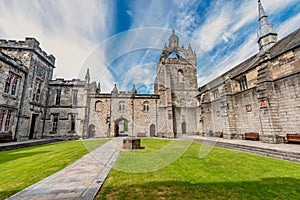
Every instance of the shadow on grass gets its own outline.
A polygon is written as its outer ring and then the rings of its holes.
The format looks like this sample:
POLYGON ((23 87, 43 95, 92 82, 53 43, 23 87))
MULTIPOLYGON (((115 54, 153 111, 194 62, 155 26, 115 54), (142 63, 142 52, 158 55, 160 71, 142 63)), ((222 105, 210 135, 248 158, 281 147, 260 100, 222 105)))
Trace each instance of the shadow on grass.
POLYGON ((283 178, 266 178, 259 181, 226 182, 206 183, 199 183, 193 184, 188 182, 178 181, 154 182, 149 182, 145 184, 133 184, 121 186, 108 186, 102 188, 96 199, 215 199, 287 199, 299 199, 300 189, 300 179, 287 177, 283 178))
POLYGON ((1 164, 12 161, 22 158, 33 156, 38 154, 42 154, 50 152, 48 151, 35 151, 33 152, 26 152, 22 153, 18 152, 2 152, 0 155, 1 155, 0 160, 0 162, 1 164))
POLYGON ((0 199, 2 199, 0 200, 5 199, 16 193, 20 191, 21 190, 8 190, 6 191, 0 191, 0 199))

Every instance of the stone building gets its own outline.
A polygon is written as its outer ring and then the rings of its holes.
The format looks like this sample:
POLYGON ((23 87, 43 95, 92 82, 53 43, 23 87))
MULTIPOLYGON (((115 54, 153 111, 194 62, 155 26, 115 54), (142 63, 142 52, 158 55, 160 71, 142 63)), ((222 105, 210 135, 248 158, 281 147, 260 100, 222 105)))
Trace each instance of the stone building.
POLYGON ((52 78, 55 61, 55 57, 52 55, 47 55, 39 46, 39 42, 33 38, 25 38, 25 41, 4 40, 0 40, 1 61, 12 61, 10 65, 8 62, 1 68, 1 83, 2 87, 1 92, 0 106, 2 112, 1 116, 2 124, 6 118, 6 122, 10 114, 12 119, 14 119, 13 123, 10 124, 10 130, 8 133, 6 127, 2 128, 1 133, 11 135, 14 139, 23 140, 42 137, 44 132, 44 122, 48 98, 48 90, 49 82, 52 78))
POLYGON ((173 29, 173 32, 169 39, 169 44, 163 48, 159 61, 157 65, 155 83, 154 93, 160 96, 158 107, 158 135, 169 137, 176 137, 186 133, 192 134, 198 132, 197 127, 197 103, 196 96, 198 92, 197 77, 197 72, 196 53, 194 52, 189 44, 187 49, 178 46, 179 40, 178 36, 176 36, 173 29))
POLYGON ((154 94, 138 94, 134 85, 131 91, 119 91, 116 84, 110 93, 102 93, 100 83, 91 82, 88 70, 84 80, 75 79, 71 80, 60 79, 52 80, 53 70, 55 66, 55 57, 44 52, 39 46, 39 42, 33 38, 25 38, 25 41, 14 41, 0 40, 0 141, 2 136, 7 136, 17 140, 24 140, 45 137, 71 137, 78 138, 107 137, 125 134, 129 136, 162 137, 179 137, 183 134, 199 134, 212 136, 217 132, 223 132, 224 138, 233 139, 241 139, 243 134, 247 132, 254 132, 259 133, 261 141, 273 143, 280 142, 287 133, 300 133, 300 29, 278 41, 277 34, 270 24, 260 1, 258 1, 259 13, 259 27, 258 36, 259 52, 212 81, 198 88, 196 54, 189 44, 187 48, 179 47, 179 38, 173 32, 169 38, 168 45, 164 45, 156 70, 156 75, 154 83, 154 94))
POLYGON ((247 132, 254 132, 259 133, 260 140, 271 143, 275 143, 282 142, 282 137, 289 133, 299 133, 300 127, 300 29, 292 33, 279 41, 277 41, 277 34, 271 26, 260 1, 258 1, 259 19, 259 25, 258 38, 259 52, 227 72, 199 88, 198 100, 200 105, 199 119, 199 132, 205 135, 212 135, 216 132, 223 132, 224 138, 234 139, 235 138, 241 139, 243 134, 247 132))
POLYGON ((83 138, 85 137, 89 137, 86 132, 87 128, 86 126, 88 118, 89 93, 93 91, 93 85, 95 88, 96 82, 90 84, 89 70, 86 75, 85 80, 76 79, 70 80, 58 79, 49 81, 49 96, 47 109, 45 121, 45 136, 56 136, 79 137, 83 138))
POLYGON ((17 129, 17 125, 19 120, 19 115, 22 109, 21 104, 23 100, 22 95, 25 90, 25 78, 28 73, 28 69, 18 60, 10 57, 1 52, 0 53, 0 135, 9 135, 10 139, 16 138, 15 134, 17 129))
POLYGON ((115 136, 123 134, 130 136, 152 136, 156 135, 157 129, 157 112, 159 95, 150 94, 137 94, 135 87, 129 92, 123 91, 118 91, 116 84, 111 93, 101 93, 100 84, 96 89, 96 93, 90 93, 90 100, 88 134, 89 136, 102 137, 115 136))

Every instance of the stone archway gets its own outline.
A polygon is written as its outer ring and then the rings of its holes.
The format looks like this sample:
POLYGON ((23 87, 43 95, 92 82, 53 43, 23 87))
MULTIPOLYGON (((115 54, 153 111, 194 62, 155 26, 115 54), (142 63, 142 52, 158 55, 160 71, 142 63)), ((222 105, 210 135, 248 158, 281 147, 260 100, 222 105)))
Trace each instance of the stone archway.
POLYGON ((115 119, 114 134, 116 136, 127 136, 128 134, 128 120, 126 118, 122 117, 118 118, 116 121, 115 119))

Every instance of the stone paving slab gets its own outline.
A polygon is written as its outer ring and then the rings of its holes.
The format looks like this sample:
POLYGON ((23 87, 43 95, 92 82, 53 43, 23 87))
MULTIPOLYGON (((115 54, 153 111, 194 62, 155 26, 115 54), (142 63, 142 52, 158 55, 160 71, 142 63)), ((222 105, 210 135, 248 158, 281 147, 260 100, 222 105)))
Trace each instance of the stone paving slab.
POLYGON ((88 154, 69 166, 58 172, 23 190, 8 198, 8 200, 32 200, 36 199, 40 200, 59 199, 64 199, 73 200, 77 199, 88 200, 93 199, 102 185, 118 156, 122 146, 122 138, 114 138, 88 154))

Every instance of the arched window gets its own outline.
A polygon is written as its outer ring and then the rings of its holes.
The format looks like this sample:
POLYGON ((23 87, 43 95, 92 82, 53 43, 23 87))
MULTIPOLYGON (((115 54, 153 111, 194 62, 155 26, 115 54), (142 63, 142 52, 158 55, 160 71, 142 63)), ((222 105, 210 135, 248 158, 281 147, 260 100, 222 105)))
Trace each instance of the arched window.
POLYGON ((95 111, 100 112, 103 108, 103 106, 102 101, 99 100, 95 102, 95 111))
POLYGON ((149 112, 150 108, 148 100, 147 102, 146 100, 143 104, 143 112, 149 112))
POLYGON ((120 101, 119 104, 119 110, 120 112, 124 112, 125 110, 125 102, 124 101, 120 101))
POLYGON ((178 79, 179 83, 183 83, 184 81, 184 77, 183 72, 180 68, 178 71, 178 79))

